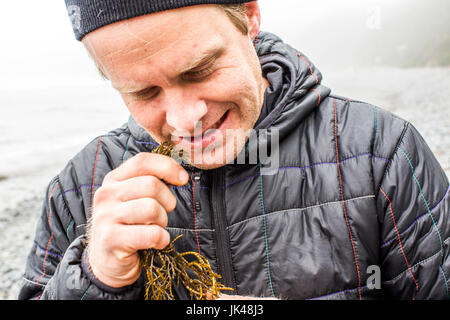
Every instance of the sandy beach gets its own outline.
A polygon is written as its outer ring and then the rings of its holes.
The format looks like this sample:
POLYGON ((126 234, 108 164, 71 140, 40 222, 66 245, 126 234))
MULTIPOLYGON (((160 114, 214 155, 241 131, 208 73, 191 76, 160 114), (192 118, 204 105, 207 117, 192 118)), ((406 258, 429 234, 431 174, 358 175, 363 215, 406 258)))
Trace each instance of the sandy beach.
MULTIPOLYGON (((22 95, 20 91, 12 89, 0 97, 3 116, 0 121, 0 151, 2 155, 0 162, 0 233, 2 237, 0 244, 0 299, 16 299, 21 282, 27 256, 33 241, 37 220, 40 214, 45 188, 47 184, 81 148, 97 136, 122 125, 128 118, 127 112, 120 99, 107 85, 86 85, 75 88, 65 85, 36 88, 27 91, 27 95, 22 95)), ((352 68, 338 71, 321 69, 324 77, 323 83, 333 89, 334 93, 373 104, 388 110, 409 121, 420 131, 450 178, 450 118, 448 114, 450 97, 450 68, 420 68, 416 69, 372 68, 357 69, 352 68)))

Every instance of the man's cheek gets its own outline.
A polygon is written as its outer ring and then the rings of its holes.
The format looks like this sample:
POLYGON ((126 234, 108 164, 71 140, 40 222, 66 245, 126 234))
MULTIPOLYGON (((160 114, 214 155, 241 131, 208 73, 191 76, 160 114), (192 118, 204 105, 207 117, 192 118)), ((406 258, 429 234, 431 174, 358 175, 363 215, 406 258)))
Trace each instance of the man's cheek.
POLYGON ((134 99, 127 94, 121 94, 122 99, 125 105, 129 111, 132 116, 137 115, 140 108, 139 102, 134 99))
POLYGON ((169 141, 171 136, 171 129, 166 125, 165 120, 164 113, 160 111, 149 109, 151 108, 141 108, 137 109, 130 110, 131 115, 137 123, 149 133, 151 137, 158 141, 169 141))
POLYGON ((237 70, 234 68, 222 68, 214 73, 213 77, 205 84, 204 88, 208 91, 214 93, 218 97, 222 97, 224 98, 236 95, 237 93, 245 91, 244 89, 249 87, 249 83, 250 79, 249 74, 246 75, 242 70, 237 70))

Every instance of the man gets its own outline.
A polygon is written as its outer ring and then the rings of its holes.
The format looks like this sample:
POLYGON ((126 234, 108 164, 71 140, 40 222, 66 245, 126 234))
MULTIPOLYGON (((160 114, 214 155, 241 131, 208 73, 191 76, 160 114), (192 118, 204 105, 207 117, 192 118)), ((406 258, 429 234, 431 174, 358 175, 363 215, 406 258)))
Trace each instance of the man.
MULTIPOLYGON (((176 236, 184 234, 175 244, 179 251, 195 251, 205 256, 234 295, 288 299, 448 299, 450 270, 449 245, 450 234, 448 180, 429 148, 412 125, 377 107, 337 96, 321 84, 322 76, 309 59, 274 35, 259 31, 260 17, 257 1, 86 1, 66 0, 77 39, 82 41, 103 74, 120 93, 132 116, 126 125, 92 141, 49 184, 35 241, 28 260, 20 299, 141 299, 145 281, 139 267, 138 250, 164 247, 176 236), (167 141, 174 143, 177 151, 183 151, 182 162, 150 153, 158 145, 167 141)), ((189 298, 183 287, 175 289, 177 298, 189 298)))

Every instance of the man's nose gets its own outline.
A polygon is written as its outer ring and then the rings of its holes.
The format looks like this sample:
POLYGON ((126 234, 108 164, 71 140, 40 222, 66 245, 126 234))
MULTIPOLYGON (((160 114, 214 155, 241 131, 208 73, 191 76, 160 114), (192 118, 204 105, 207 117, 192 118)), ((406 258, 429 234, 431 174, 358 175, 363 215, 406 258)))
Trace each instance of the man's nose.
POLYGON ((195 128, 207 113, 208 109, 205 101, 196 97, 184 95, 180 92, 167 93, 165 102, 166 106, 166 123, 177 131, 187 131, 191 134, 195 128))

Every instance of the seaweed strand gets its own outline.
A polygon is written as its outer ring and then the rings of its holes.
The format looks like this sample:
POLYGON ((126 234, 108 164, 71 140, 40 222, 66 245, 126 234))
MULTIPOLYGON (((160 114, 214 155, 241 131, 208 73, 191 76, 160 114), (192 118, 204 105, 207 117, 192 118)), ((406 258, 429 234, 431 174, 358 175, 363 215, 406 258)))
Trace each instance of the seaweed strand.
MULTIPOLYGON (((139 251, 141 267, 146 277, 145 300, 174 300, 173 285, 183 285, 189 293, 191 299, 202 300, 213 300, 218 298, 222 291, 234 290, 225 286, 218 280, 222 277, 213 271, 208 260, 200 254, 192 251, 179 253, 175 250, 174 243, 183 235, 179 235, 165 248, 161 250, 151 249, 143 250, 139 251)), ((169 143, 163 143, 152 152, 172 157, 173 145, 169 143)))

